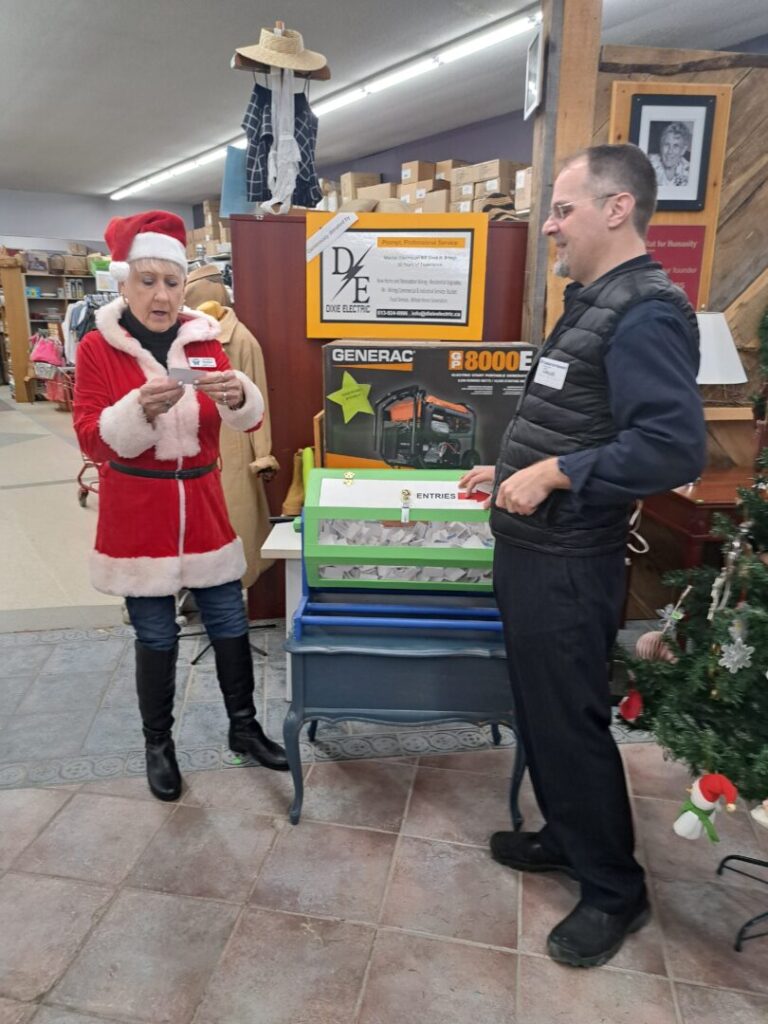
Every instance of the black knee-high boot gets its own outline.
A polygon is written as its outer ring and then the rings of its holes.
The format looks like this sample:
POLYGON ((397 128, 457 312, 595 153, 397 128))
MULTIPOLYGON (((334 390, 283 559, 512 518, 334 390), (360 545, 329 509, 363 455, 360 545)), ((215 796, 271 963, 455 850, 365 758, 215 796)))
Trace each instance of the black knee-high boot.
POLYGON ((175 754, 174 742, 171 735, 175 689, 175 673, 178 645, 166 651, 152 649, 135 641, 136 679, 137 690, 146 746, 147 777, 150 790, 159 800, 170 801, 178 799, 181 792, 181 777, 175 754))
POLYGON ((256 719, 253 699, 254 683, 252 655, 248 634, 239 637, 214 639, 212 643, 214 649, 217 674, 230 722, 229 745, 234 752, 248 755, 267 767, 276 770, 288 770, 288 762, 283 747, 269 739, 256 719))

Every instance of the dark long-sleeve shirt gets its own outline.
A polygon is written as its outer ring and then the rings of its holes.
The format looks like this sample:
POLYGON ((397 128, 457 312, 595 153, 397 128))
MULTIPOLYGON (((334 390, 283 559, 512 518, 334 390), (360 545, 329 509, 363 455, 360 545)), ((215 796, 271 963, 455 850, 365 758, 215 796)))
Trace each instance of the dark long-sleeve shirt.
POLYGON ((672 305, 655 299, 636 304, 620 321, 605 356, 611 410, 618 432, 616 439, 606 445, 561 456, 557 465, 570 478, 572 492, 586 505, 616 504, 663 491, 697 479, 706 460, 706 433, 701 400, 695 380, 700 356, 683 315, 672 305))

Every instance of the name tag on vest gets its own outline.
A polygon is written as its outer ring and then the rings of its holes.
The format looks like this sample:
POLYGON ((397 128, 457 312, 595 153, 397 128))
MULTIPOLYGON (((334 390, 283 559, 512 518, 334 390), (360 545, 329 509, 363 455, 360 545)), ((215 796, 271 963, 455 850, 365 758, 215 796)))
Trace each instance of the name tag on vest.
POLYGON ((538 361, 534 382, 554 389, 561 390, 564 384, 569 367, 569 363, 545 357, 543 357, 538 361))
POLYGON ((216 361, 214 357, 189 357, 189 364, 191 368, 215 368, 216 364, 216 361))

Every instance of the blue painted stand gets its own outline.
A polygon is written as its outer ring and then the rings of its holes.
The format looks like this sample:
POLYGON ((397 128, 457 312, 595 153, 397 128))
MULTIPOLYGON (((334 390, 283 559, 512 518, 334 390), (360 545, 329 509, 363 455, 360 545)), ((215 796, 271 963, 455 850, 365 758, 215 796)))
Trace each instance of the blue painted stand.
MULTIPOLYGON (((303 601, 294 619, 294 632, 285 644, 292 660, 292 702, 284 724, 284 741, 296 792, 289 814, 291 823, 298 823, 303 800, 303 780, 298 733, 307 720, 356 720, 397 725, 460 721, 477 725, 501 723, 516 731, 515 717, 506 664, 506 653, 497 631, 478 634, 477 630, 457 631, 449 613, 438 627, 419 629, 432 620, 410 620, 406 629, 393 613, 402 616, 402 608, 389 607, 389 627, 378 631, 370 627, 380 609, 361 609, 363 622, 356 616, 342 627, 332 613, 324 618, 322 627, 303 615, 306 606, 303 601)), ((523 824, 517 797, 525 768, 525 755, 518 736, 510 797, 512 819, 515 830, 523 824)), ((465 607, 463 616, 472 618, 472 610, 465 607)))

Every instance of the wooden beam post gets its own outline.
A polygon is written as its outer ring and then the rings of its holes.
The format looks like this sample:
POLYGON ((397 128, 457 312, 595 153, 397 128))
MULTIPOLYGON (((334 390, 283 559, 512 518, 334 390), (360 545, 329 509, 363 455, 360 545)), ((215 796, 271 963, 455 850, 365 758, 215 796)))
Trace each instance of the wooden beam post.
POLYGON ((536 116, 534 127, 533 159, 534 177, 530 217, 522 339, 539 345, 561 312, 564 282, 552 274, 553 255, 550 246, 540 233, 551 203, 552 186, 561 160, 591 143, 593 128, 603 0, 542 0, 542 27, 546 48, 545 91, 544 102, 536 116))
POLYGON ((16 257, 0 256, 0 284, 4 297, 6 331, 9 343, 10 363, 13 375, 16 401, 20 403, 34 402, 34 381, 30 384, 27 380, 29 369, 29 348, 30 328, 21 261, 16 257))

